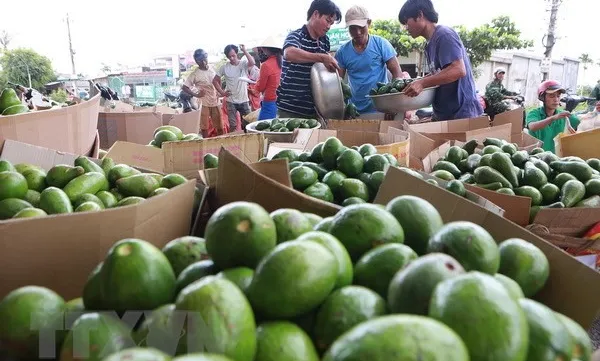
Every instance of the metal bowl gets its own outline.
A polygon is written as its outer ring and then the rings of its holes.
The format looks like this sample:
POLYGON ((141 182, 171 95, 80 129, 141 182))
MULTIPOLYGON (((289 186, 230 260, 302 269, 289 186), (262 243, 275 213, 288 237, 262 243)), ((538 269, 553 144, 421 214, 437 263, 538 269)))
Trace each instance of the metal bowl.
POLYGON ((345 103, 341 85, 341 79, 337 71, 331 72, 327 69, 323 63, 315 63, 311 69, 311 84, 314 102, 319 113, 326 119, 344 119, 345 107, 345 103))
POLYGON ((438 85, 437 87, 425 88, 417 97, 410 97, 402 92, 389 94, 375 95, 368 95, 368 97, 372 99, 374 106, 378 111, 386 113, 397 113, 429 107, 433 102, 438 85))
MULTIPOLYGON (((246 131, 249 133, 262 133, 266 139, 272 142, 282 143, 286 143, 293 142, 293 131, 287 132, 282 132, 260 131, 255 129, 256 125, 260 122, 266 122, 270 123, 273 119, 267 119, 265 120, 258 120, 247 125, 246 126, 246 131)), ((319 122, 316 127, 309 129, 316 129, 321 128, 321 124, 319 122)), ((281 119, 289 119, 287 118, 278 118, 281 119)))

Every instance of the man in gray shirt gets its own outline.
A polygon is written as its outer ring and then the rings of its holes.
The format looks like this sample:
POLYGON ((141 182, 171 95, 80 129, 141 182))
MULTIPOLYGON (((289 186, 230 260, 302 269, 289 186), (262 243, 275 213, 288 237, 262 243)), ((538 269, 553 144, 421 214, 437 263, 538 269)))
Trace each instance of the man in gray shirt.
POLYGON ((251 112, 250 108, 248 94, 248 83, 239 79, 242 77, 248 77, 248 70, 254 68, 255 63, 254 59, 247 51, 244 45, 240 45, 240 49, 234 45, 227 45, 224 50, 224 54, 230 60, 217 71, 213 84, 221 96, 226 97, 229 126, 229 131, 232 132, 236 130, 237 124, 237 113, 239 112, 242 119, 242 130, 244 130, 247 123, 242 118, 251 112), (226 92, 221 87, 221 77, 225 76, 226 92), (241 59, 238 58, 238 51, 241 50, 245 56, 241 59))

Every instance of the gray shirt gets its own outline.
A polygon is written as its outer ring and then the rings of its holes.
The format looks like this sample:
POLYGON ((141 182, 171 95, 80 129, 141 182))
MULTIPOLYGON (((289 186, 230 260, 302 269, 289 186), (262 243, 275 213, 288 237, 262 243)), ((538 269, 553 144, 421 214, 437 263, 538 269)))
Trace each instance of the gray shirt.
POLYGON ((227 102, 237 104, 244 103, 249 101, 248 94, 248 83, 240 80, 240 77, 248 77, 248 60, 244 56, 240 61, 238 65, 232 65, 229 61, 218 70, 217 74, 220 76, 225 76, 226 90, 231 91, 231 96, 227 97, 227 102))

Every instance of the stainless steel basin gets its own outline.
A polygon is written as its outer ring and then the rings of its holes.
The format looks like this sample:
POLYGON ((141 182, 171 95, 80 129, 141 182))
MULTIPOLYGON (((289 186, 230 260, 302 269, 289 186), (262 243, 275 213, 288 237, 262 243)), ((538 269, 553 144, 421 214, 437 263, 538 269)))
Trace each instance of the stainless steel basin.
POLYGON ((311 86, 315 105, 320 115, 327 119, 344 119, 345 107, 344 97, 341 86, 341 79, 337 72, 331 72, 325 67, 323 63, 315 63, 311 69, 311 86))
POLYGON ((374 106, 378 111, 386 113, 399 113, 407 111, 420 109, 432 105, 437 87, 425 88, 417 97, 410 97, 401 92, 397 93, 377 95, 369 95, 368 97, 372 99, 374 106))

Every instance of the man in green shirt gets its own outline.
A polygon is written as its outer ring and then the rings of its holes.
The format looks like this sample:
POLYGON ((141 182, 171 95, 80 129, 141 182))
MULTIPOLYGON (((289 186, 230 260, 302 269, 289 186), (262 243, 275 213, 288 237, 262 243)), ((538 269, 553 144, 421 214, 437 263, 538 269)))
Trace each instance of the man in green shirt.
POLYGON ((567 91, 556 81, 549 80, 542 83, 538 89, 538 99, 543 102, 543 106, 532 110, 527 115, 526 122, 530 134, 543 142, 543 149, 555 153, 554 138, 565 130, 565 127, 572 132, 577 128, 580 122, 579 118, 571 113, 560 108, 560 95, 567 91), (565 122, 568 118, 568 123, 565 122))
POLYGON ((486 112, 492 119, 496 115, 508 111, 508 105, 502 101, 506 99, 513 99, 519 94, 507 90, 502 83, 504 79, 506 72, 505 68, 497 68, 494 73, 494 79, 486 87, 485 95, 488 105, 486 112))

